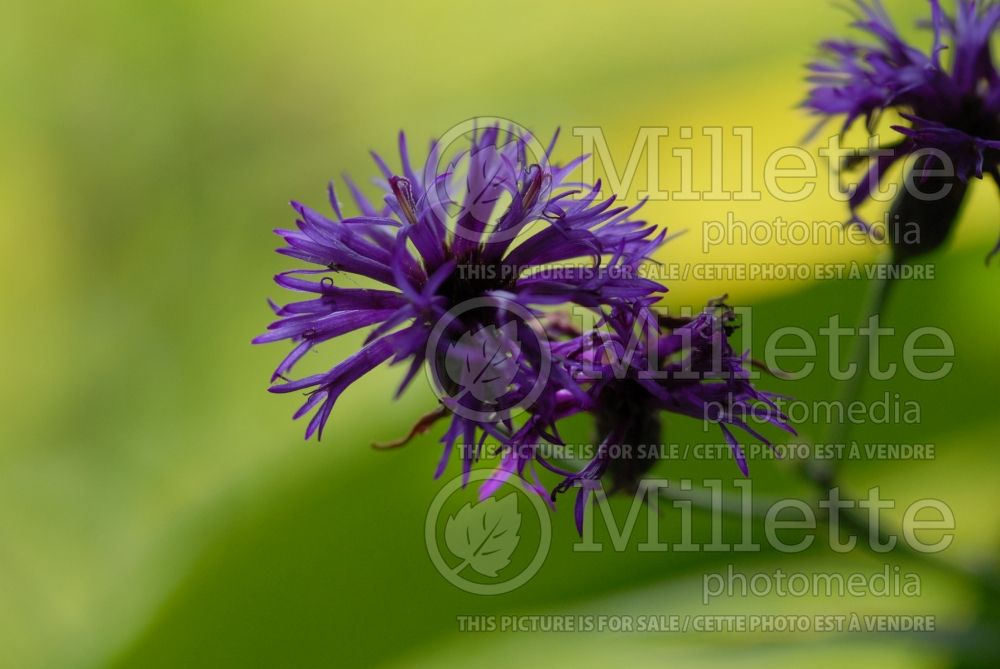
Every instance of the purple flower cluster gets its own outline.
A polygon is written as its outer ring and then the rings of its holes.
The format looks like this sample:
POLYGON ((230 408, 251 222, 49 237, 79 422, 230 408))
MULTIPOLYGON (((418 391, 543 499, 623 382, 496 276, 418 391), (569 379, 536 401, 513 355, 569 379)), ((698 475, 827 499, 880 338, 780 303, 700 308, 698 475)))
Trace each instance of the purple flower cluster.
POLYGON ((350 385, 382 363, 409 363, 397 395, 424 369, 431 375, 442 405, 417 423, 410 436, 428 430, 437 420, 450 417, 437 475, 441 475, 457 444, 466 478, 490 438, 502 445, 504 455, 496 476, 483 488, 486 494, 513 471, 548 498, 530 463, 537 461, 564 477, 552 495, 583 479, 596 480, 607 470, 619 485, 632 485, 645 470, 600 455, 576 474, 546 461, 535 447, 544 440, 559 442, 556 421, 579 412, 594 413, 604 443, 659 440, 660 410, 701 418, 710 402, 726 407, 718 421, 744 473, 747 466, 728 424, 764 440, 739 417, 746 404, 770 401, 770 395, 755 390, 744 373, 745 358, 729 348, 726 315, 714 310, 672 329, 641 337, 638 354, 625 365, 610 366, 609 352, 626 346, 665 288, 641 276, 640 267, 664 241, 665 233, 634 217, 641 206, 616 206, 615 198, 600 199, 600 184, 576 184, 567 179, 583 158, 561 167, 549 164, 553 143, 539 152, 532 139, 495 126, 474 130, 467 147, 446 160, 441 146, 432 143, 426 163, 418 172, 410 163, 405 137, 399 135, 400 169, 395 171, 376 155, 384 201, 376 206, 348 181, 358 216, 345 216, 331 184, 332 219, 294 201, 297 228, 276 230, 286 244, 277 251, 315 266, 281 273, 274 278, 281 287, 308 295, 304 300, 272 307, 279 318, 254 343, 290 340, 296 345, 274 371, 272 393, 306 393, 296 418, 312 413, 305 435, 320 437, 338 398, 350 385), (360 329, 370 330, 362 348, 327 371, 293 380, 288 375, 306 352, 321 343, 360 329), (603 328, 584 334, 556 325, 555 310, 573 305, 597 313, 603 328), (656 381, 641 377, 653 360, 673 360, 656 381), (683 378, 669 373, 681 369, 697 373, 683 378), (562 271, 542 271, 555 265, 562 271))
POLYGON ((722 303, 712 303, 694 318, 670 318, 639 304, 612 310, 597 329, 552 343, 553 351, 575 378, 589 386, 584 401, 569 393, 560 394, 556 416, 561 419, 584 412, 594 415, 599 443, 591 460, 575 472, 547 460, 539 446, 545 442, 562 443, 558 436, 547 435, 542 422, 531 420, 513 437, 497 472, 485 485, 482 492, 488 496, 513 472, 524 478, 527 471, 537 491, 544 493, 533 468, 535 462, 562 477, 550 496, 578 487, 575 509, 576 524, 581 531, 586 500, 604 476, 609 477, 610 491, 635 491, 639 482, 656 462, 661 441, 661 411, 717 424, 743 475, 750 474, 745 454, 731 428, 739 428, 767 446, 771 443, 746 421, 751 415, 795 435, 795 431, 775 400, 779 396, 753 387, 747 354, 736 353, 728 340, 736 327, 734 311, 722 303))
POLYGON ((898 261, 929 251, 944 242, 966 196, 968 180, 989 174, 1000 186, 1000 77, 990 49, 1000 23, 1000 4, 987 0, 958 0, 953 16, 944 11, 939 0, 930 0, 931 45, 928 53, 911 45, 899 33, 879 1, 855 0, 859 14, 853 26, 868 36, 867 41, 833 40, 822 43, 823 57, 810 65, 812 87, 803 106, 824 117, 842 116, 844 131, 862 117, 872 133, 883 111, 897 111, 907 124, 891 126, 900 139, 870 160, 869 173, 852 194, 850 204, 853 220, 861 222, 855 210, 866 201, 892 165, 908 156, 915 156, 914 171, 925 197, 917 197, 905 190, 896 200, 890 217, 919 227, 912 240, 892 239, 898 261))

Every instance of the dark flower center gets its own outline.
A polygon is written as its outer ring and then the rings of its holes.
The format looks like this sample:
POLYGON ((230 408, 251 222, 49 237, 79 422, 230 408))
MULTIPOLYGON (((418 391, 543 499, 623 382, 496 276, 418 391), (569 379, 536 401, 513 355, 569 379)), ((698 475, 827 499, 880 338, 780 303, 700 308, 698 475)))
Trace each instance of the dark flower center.
POLYGON ((993 140, 1000 139, 1000 114, 995 110, 990 109, 981 95, 965 95, 961 101, 959 116, 954 121, 954 126, 972 136, 984 139, 993 140))
POLYGON ((449 305, 456 306, 473 299, 484 297, 493 291, 512 291, 518 277, 509 268, 501 264, 482 263, 474 260, 465 262, 460 262, 452 273, 447 277, 438 290, 437 294, 445 297, 449 305))
POLYGON ((598 396, 595 414, 598 437, 602 440, 609 435, 620 435, 619 443, 608 444, 613 449, 606 472, 611 479, 613 491, 635 491, 638 484, 657 461, 661 442, 661 424, 658 410, 652 397, 639 383, 631 379, 625 379, 607 385, 598 396))

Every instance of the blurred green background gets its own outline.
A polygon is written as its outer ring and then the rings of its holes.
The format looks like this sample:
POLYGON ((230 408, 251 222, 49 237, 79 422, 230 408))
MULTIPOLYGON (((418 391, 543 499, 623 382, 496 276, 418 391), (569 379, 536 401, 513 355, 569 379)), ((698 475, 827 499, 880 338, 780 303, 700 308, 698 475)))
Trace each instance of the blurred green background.
MULTIPOLYGON (((382 368, 354 387, 339 402, 323 443, 302 442, 303 425, 289 421, 298 400, 266 393, 267 379, 285 347, 248 345, 271 318, 264 298, 284 299, 270 277, 291 264, 275 254, 272 228, 291 224, 290 198, 325 208, 324 184, 345 170, 365 182, 370 148, 392 157, 396 131, 404 128, 418 145, 472 115, 507 116, 545 136, 561 125, 560 157, 580 152, 574 126, 601 126, 617 158, 625 159, 640 126, 669 125, 673 144, 679 125, 753 126, 758 155, 799 142, 813 124, 795 105, 804 92, 802 67, 820 38, 841 33, 848 17, 827 3, 795 0, 668 2, 351 3, 343 2, 97 2, 8 3, 0 47, 0 209, 5 326, 0 332, 8 378, 0 393, 0 667, 213 667, 609 665, 713 667, 833 666, 938 667, 952 662, 947 637, 979 616, 976 594, 967 584, 910 564, 925 579, 919 599, 732 599, 701 607, 700 574, 734 560, 731 554, 573 553, 575 533, 567 504, 555 516, 551 556, 528 587, 490 599, 462 593, 436 574, 423 545, 424 512, 441 484, 430 477, 440 451, 431 435, 393 453, 374 452, 368 443, 401 434, 434 400, 422 383, 395 404, 389 398, 403 370, 382 368), (929 639, 892 635, 459 634, 457 615, 512 613, 874 612, 935 614, 945 632, 929 639)), ((938 324, 954 337, 958 358, 954 372, 938 384, 904 379, 865 387, 870 398, 889 390, 924 403, 924 425, 862 427, 858 439, 937 444, 937 459, 927 462, 850 462, 844 476, 855 491, 880 484, 884 495, 906 502, 925 496, 945 499, 957 515, 958 535, 946 558, 972 564, 992 561, 998 547, 995 382, 996 269, 981 262, 996 233, 996 195, 979 183, 955 239, 937 257, 937 281, 901 284, 889 317, 901 329, 938 324)), ((860 282, 714 284, 671 283, 671 303, 693 305, 726 290, 736 304, 754 304, 756 328, 800 325, 815 332, 833 312, 853 323, 864 287, 860 282)), ((690 232, 667 247, 663 259, 684 262, 700 258, 700 221, 722 217, 830 219, 843 216, 842 206, 819 193, 803 203, 651 203, 648 218, 690 232)), ((742 570, 881 570, 881 563, 863 552, 844 557, 817 550, 790 557, 767 552, 737 557, 742 570)), ((788 463, 752 462, 755 490, 772 496, 804 493, 788 463)), ((731 477, 736 468, 726 461, 661 463, 656 473, 675 478, 731 477)), ((874 248, 795 248, 795 260, 871 260, 874 248)), ((712 261, 784 258, 787 249, 749 246, 714 250, 712 261)), ((832 397, 833 384, 818 377, 780 387, 806 400, 832 397)), ((902 25, 926 13, 923 3, 887 2, 902 25)), ((698 425, 670 421, 671 440, 704 440, 698 425)), ((358 342, 349 337, 319 353, 332 363, 358 342)))

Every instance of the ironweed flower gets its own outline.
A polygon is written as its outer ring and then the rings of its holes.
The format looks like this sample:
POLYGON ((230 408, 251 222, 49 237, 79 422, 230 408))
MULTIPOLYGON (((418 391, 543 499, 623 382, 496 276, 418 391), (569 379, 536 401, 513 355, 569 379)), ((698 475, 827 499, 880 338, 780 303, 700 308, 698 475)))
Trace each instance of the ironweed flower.
POLYGON ((615 206, 615 198, 599 199, 600 183, 582 187, 567 180, 582 158, 560 168, 548 162, 554 143, 533 153, 533 139, 495 126, 475 130, 467 147, 445 162, 444 147, 432 143, 426 163, 418 173, 410 163, 405 136, 399 135, 400 170, 393 170, 376 154, 385 203, 376 207, 348 180, 359 215, 345 217, 331 184, 329 195, 333 219, 294 201, 297 229, 276 230, 286 243, 278 252, 316 267, 283 272, 274 278, 281 287, 309 295, 308 299, 273 307, 279 318, 254 343, 291 340, 296 346, 274 371, 272 393, 307 392, 307 399, 295 415, 296 419, 313 411, 305 436, 320 435, 338 398, 353 383, 384 361, 410 363, 397 396, 427 363, 444 407, 419 421, 410 435, 427 430, 436 420, 452 414, 438 473, 442 472, 456 443, 461 443, 463 470, 467 474, 486 438, 512 428, 511 413, 530 404, 537 420, 553 421, 559 389, 584 399, 585 393, 561 366, 551 364, 547 342, 532 325, 538 306, 574 304, 593 309, 652 299, 663 287, 630 271, 665 238, 654 227, 634 218, 639 207, 615 206), (291 381, 287 375, 306 352, 321 343, 362 328, 372 329, 363 347, 325 372, 291 381), (567 263, 559 273, 540 272, 543 267, 567 263))
POLYGON ((765 421, 794 435, 794 430, 775 401, 778 395, 757 389, 751 381, 748 353, 737 354, 728 340, 735 328, 733 310, 715 302, 695 318, 679 319, 658 316, 642 304, 614 308, 602 327, 553 346, 553 354, 563 360, 576 380, 591 379, 584 400, 567 392, 559 394, 553 414, 560 419, 583 412, 594 416, 599 444, 591 460, 575 472, 551 461, 538 448, 545 440, 561 443, 557 435, 546 434, 539 423, 528 422, 509 442, 498 472, 483 488, 482 495, 489 495, 512 473, 530 479, 529 485, 544 494, 533 467, 535 462, 563 478, 550 497, 579 486, 575 509, 576 525, 582 532, 583 512, 590 494, 602 478, 608 477, 611 490, 635 491, 639 482, 657 461, 661 439, 661 411, 717 424, 743 475, 749 475, 745 454, 732 428, 744 431, 765 445, 771 443, 747 422, 748 416, 763 416, 765 421))
MULTIPOLYGON (((849 200, 853 221, 864 225, 855 210, 867 200, 893 164, 911 155, 913 163, 912 172, 889 212, 890 236, 897 262, 931 251, 945 241, 964 201, 969 180, 989 174, 1000 186, 1000 77, 990 49, 1000 23, 1000 5, 992 1, 957 0, 954 15, 946 14, 939 0, 930 0, 932 42, 928 53, 913 46, 900 35, 879 1, 855 0, 860 13, 853 26, 868 36, 867 41, 833 40, 822 43, 823 57, 810 65, 812 87, 803 106, 824 117, 844 116, 844 131, 862 117, 872 133, 883 111, 897 111, 907 124, 891 126, 901 138, 869 158, 869 171, 849 200)), ((1000 250, 1000 241, 990 255, 1000 250)))

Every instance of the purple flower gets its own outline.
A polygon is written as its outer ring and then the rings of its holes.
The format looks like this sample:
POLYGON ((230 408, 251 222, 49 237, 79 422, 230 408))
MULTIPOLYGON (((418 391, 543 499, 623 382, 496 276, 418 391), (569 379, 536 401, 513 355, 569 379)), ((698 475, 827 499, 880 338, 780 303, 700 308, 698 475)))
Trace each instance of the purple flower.
POLYGON ((891 126, 901 138, 869 162, 869 173, 849 198, 853 221, 862 222, 855 212, 894 163, 915 153, 913 171, 920 197, 905 189, 895 201, 889 217, 898 231, 891 235, 897 262, 934 249, 945 240, 965 198, 969 178, 990 174, 1000 185, 1000 77, 992 57, 991 42, 1000 21, 1000 6, 993 1, 958 0, 954 17, 945 13, 938 0, 930 0, 931 16, 928 25, 933 35, 929 53, 914 47, 900 36, 880 2, 856 0, 860 13, 853 26, 869 36, 869 41, 833 40, 822 43, 824 57, 810 65, 812 88, 803 106, 824 117, 844 116, 844 131, 862 117, 872 133, 883 110, 897 111, 908 124, 891 126), (909 237, 900 230, 913 224, 909 237))
POLYGON ((736 354, 728 340, 735 328, 733 310, 720 304, 714 304, 692 319, 674 319, 656 315, 642 304, 615 308, 605 322, 605 327, 553 345, 553 354, 562 358, 576 380, 591 379, 585 400, 570 393, 559 394, 553 414, 557 419, 584 412, 594 415, 599 443, 593 458, 576 472, 550 461, 540 450, 542 442, 562 443, 558 436, 546 432, 543 422, 529 422, 509 440, 500 469, 481 491, 484 496, 492 493, 509 475, 518 474, 540 493, 545 494, 533 467, 536 462, 563 477, 551 497, 579 485, 575 512, 578 529, 582 528, 583 512, 590 493, 604 476, 609 479, 610 491, 633 491, 656 461, 661 443, 661 411, 717 424, 743 475, 748 475, 746 456, 731 428, 740 429, 766 445, 771 443, 748 423, 750 416, 794 434, 773 393, 758 390, 753 384, 748 368, 748 353, 736 354))
POLYGON ((532 154, 533 140, 493 127, 475 131, 469 146, 445 162, 442 147, 432 143, 427 161, 419 173, 411 165, 404 136, 400 134, 401 169, 393 170, 375 154, 385 203, 376 207, 348 180, 359 215, 345 218, 331 184, 329 196, 334 215, 332 219, 294 201, 297 229, 276 231, 287 244, 277 251, 317 267, 283 272, 274 278, 281 287, 308 294, 308 299, 273 308, 279 317, 255 343, 291 340, 296 346, 274 371, 272 393, 306 392, 307 398, 295 418, 314 412, 305 435, 320 435, 339 396, 353 383, 381 363, 409 363, 397 396, 427 363, 444 406, 418 422, 410 435, 425 431, 437 419, 452 415, 438 472, 442 473, 456 442, 462 445, 463 472, 468 472, 486 438, 512 428, 512 410, 530 405, 536 419, 552 421, 558 388, 582 398, 586 395, 561 366, 551 364, 547 340, 534 326, 537 306, 574 304, 593 309, 652 299, 662 286, 629 272, 661 243, 664 235, 633 216, 641 205, 627 208, 599 198, 600 184, 582 187, 566 180, 581 159, 559 168, 548 164, 552 146, 532 154), (363 348, 325 372, 295 380, 287 378, 296 363, 314 346, 352 331, 371 329, 363 348), (553 265, 563 265, 559 273, 539 271, 553 265))

